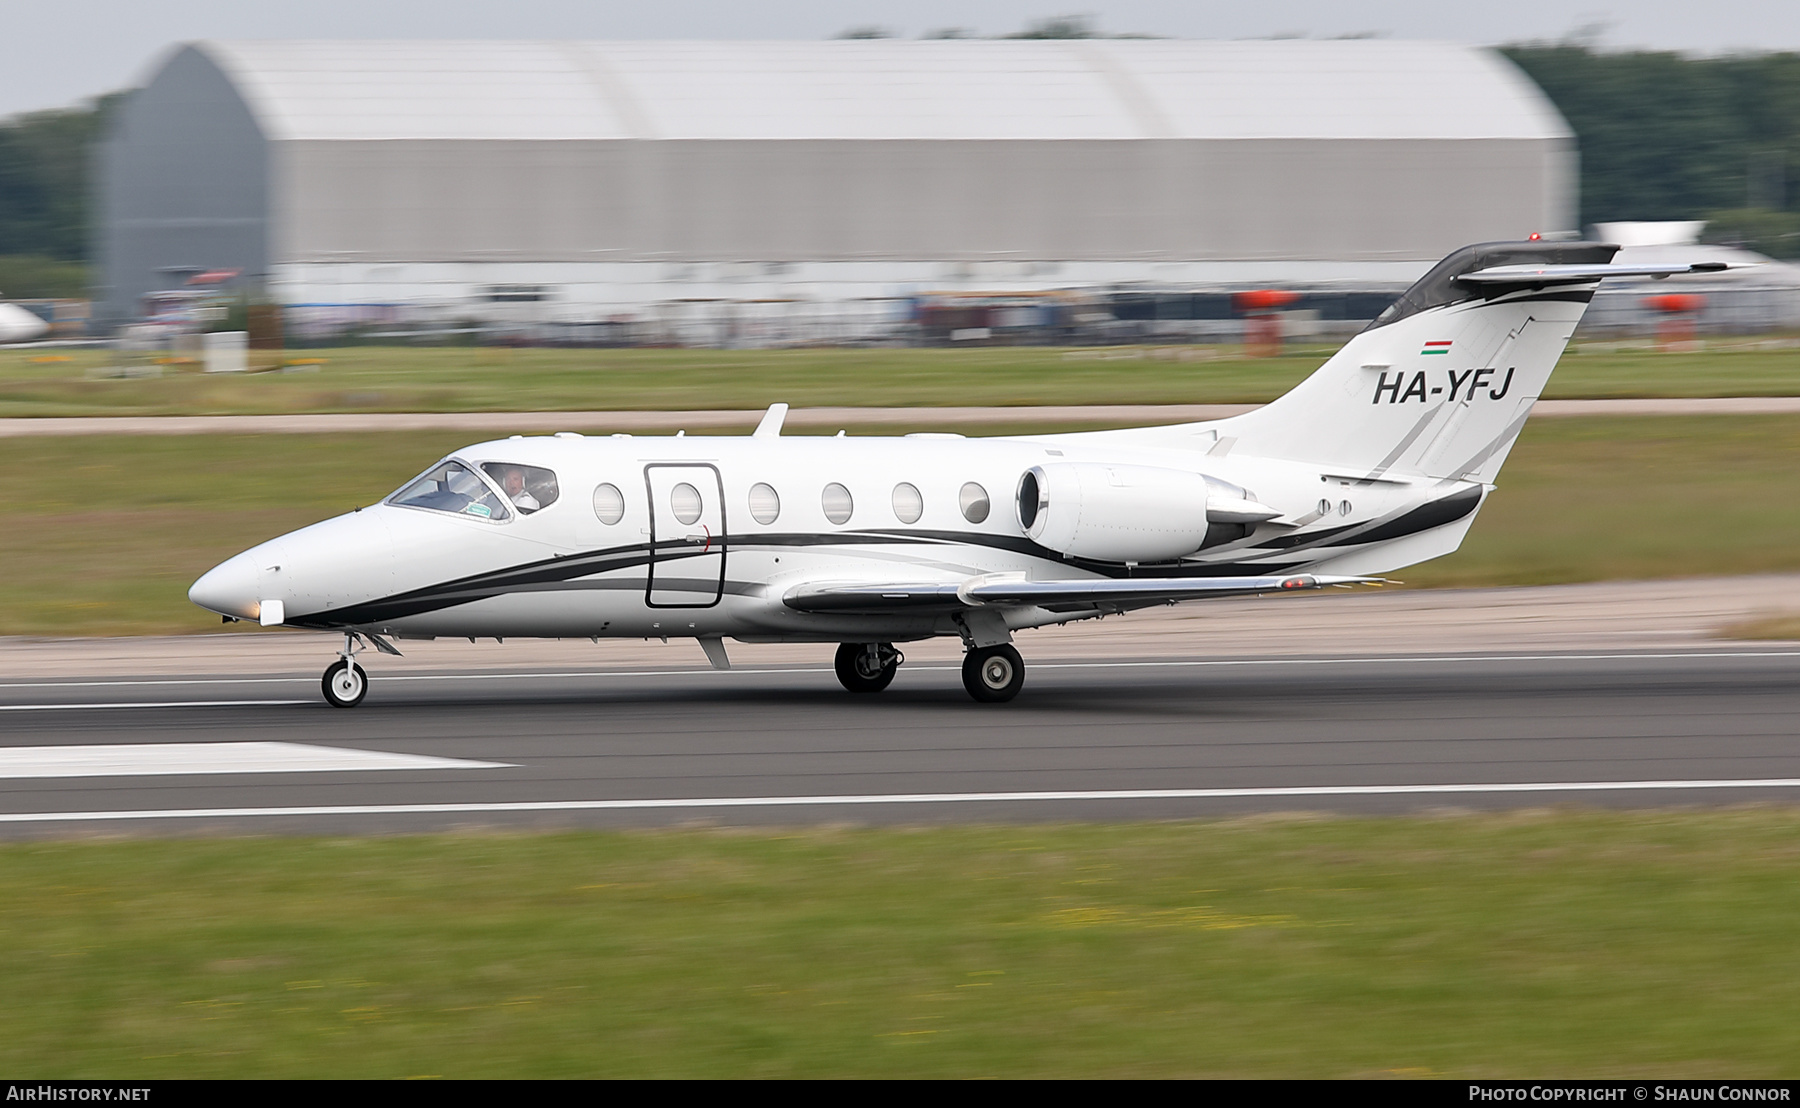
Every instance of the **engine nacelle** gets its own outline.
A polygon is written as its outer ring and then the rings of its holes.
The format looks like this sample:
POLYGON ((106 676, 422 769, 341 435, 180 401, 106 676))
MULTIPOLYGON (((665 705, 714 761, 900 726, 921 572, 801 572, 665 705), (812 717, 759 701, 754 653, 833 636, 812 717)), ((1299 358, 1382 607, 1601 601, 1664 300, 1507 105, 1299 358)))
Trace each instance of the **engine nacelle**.
POLYGON ((1146 563, 1173 560, 1198 551, 1207 538, 1209 489, 1207 478, 1199 474, 1157 467, 1087 463, 1054 463, 1030 468, 1020 479, 1017 501, 1018 519, 1029 538, 1061 554, 1110 562, 1146 563))

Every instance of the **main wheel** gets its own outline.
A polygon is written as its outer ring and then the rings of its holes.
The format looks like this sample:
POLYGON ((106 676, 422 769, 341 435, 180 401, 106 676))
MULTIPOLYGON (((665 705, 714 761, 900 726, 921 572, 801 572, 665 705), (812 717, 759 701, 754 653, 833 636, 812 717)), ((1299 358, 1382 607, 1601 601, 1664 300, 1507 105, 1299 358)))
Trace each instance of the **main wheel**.
POLYGON ((877 693, 890 685, 903 658, 890 643, 867 644, 861 643, 842 643, 835 656, 834 667, 837 677, 845 689, 853 693, 877 693))
POLYGON ((1004 645, 969 650, 965 655, 962 671, 965 687, 972 698, 981 703, 1000 703, 1009 701, 1016 696, 1022 687, 1024 679, 1024 663, 1018 651, 1010 645, 1004 645))
POLYGON ((347 659, 341 659, 325 669, 322 681, 322 689, 325 700, 334 707, 351 708, 359 704, 365 696, 368 688, 368 678, 362 667, 347 659))

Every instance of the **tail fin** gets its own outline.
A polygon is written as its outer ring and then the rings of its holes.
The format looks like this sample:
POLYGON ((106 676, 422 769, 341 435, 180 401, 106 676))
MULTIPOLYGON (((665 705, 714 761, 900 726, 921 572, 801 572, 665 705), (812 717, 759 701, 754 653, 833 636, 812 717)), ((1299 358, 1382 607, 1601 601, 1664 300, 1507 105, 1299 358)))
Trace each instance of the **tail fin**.
POLYGON ((1218 424, 1219 435, 1235 437, 1238 452, 1314 462, 1358 477, 1377 478, 1387 472, 1492 483, 1593 295, 1605 266, 1619 247, 1607 244, 1566 242, 1489 243, 1460 249, 1442 261, 1304 382, 1270 405, 1218 424))

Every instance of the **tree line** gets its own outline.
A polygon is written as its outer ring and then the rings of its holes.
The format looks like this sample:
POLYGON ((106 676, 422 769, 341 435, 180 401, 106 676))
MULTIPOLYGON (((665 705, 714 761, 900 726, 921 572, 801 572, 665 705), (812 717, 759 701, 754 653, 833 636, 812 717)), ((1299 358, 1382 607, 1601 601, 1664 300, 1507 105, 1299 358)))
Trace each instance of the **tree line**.
POLYGON ((1696 58, 1665 52, 1597 52, 1580 44, 1511 45, 1500 50, 1534 80, 1560 111, 1577 137, 1581 161, 1580 218, 1583 226, 1602 221, 1707 219, 1709 240, 1735 242, 1780 257, 1800 256, 1800 215, 1793 207, 1791 182, 1800 179, 1800 53, 1777 53, 1696 58))
POLYGON ((114 93, 79 108, 33 112, 0 121, 0 293, 13 298, 85 295, 91 242, 94 149, 109 116, 125 94, 114 93))
MULTIPOLYGON (((1669 52, 1602 52, 1574 42, 1504 46, 1500 51, 1536 82, 1573 128, 1580 151, 1580 223, 1616 220, 1707 219, 1709 240, 1738 243, 1781 258, 1800 256, 1800 53, 1691 57, 1669 52)), ((92 246, 93 149, 124 94, 111 94, 79 108, 35 112, 0 120, 0 291, 10 297, 83 295, 92 246)), ((1095 37, 1092 26, 1077 20, 1048 20, 1008 38, 1095 37)))

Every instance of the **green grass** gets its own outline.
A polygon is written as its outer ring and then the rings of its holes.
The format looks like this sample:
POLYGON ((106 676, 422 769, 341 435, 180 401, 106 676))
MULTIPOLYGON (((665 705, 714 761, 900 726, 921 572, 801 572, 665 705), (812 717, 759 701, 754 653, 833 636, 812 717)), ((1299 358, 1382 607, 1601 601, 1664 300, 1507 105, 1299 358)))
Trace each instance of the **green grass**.
MULTIPOLYGON (((799 405, 899 406, 1263 402, 1286 391, 1320 364, 1333 348, 1320 346, 1272 359, 1243 359, 1234 348, 1199 347, 762 350, 552 350, 548 349, 359 347, 289 352, 288 357, 322 358, 325 364, 310 371, 210 377, 177 367, 156 378, 94 378, 95 371, 127 360, 113 351, 0 351, 0 417, 377 411, 678 410, 701 408, 760 409, 777 400, 799 405)), ((1765 349, 1742 341, 1710 352, 1681 353, 1582 345, 1566 355, 1546 395, 1564 397, 1800 395, 1800 348, 1765 349)))
POLYGON ((1790 808, 1630 814, 1588 812, 1011 828, 455 835, 375 838, 46 842, 0 846, 0 959, 9 999, 0 1009, 0 1071, 37 1077, 1176 1077, 1545 1076, 1793 1077, 1800 1069, 1800 815, 1790 808))
MULTIPOLYGON (((0 469, 12 483, 0 545, 7 587, 0 591, 0 634, 137 634, 220 630, 218 621, 186 601, 186 589, 206 568, 258 542, 377 499, 471 436, 460 432, 414 432, 387 435, 111 436, 0 439, 0 469)), ((1800 416, 1566 418, 1531 422, 1461 552, 1396 574, 1411 586, 1442 587, 1800 571, 1800 502, 1792 494, 1793 474, 1800 473, 1800 416)))
POLYGON ((418 432, 397 435, 105 436, 0 439, 0 468, 15 489, 5 527, 0 527, 0 566, 5 566, 6 588, 0 591, 0 634, 141 634, 221 629, 217 619, 186 602, 186 589, 205 569, 258 542, 379 499, 443 454, 470 441, 466 432, 418 432))
POLYGON ((1789 491, 1800 468, 1800 418, 1789 416, 1539 418, 1528 424, 1461 551, 1395 574, 1410 584, 1433 586, 1533 585, 1588 581, 1800 571, 1800 502, 1789 491))

